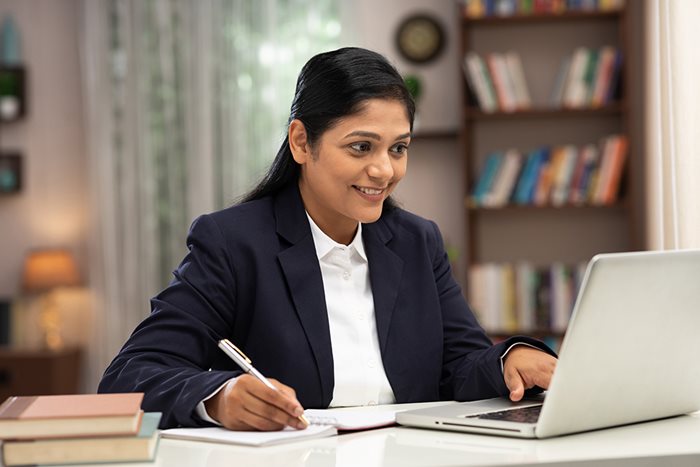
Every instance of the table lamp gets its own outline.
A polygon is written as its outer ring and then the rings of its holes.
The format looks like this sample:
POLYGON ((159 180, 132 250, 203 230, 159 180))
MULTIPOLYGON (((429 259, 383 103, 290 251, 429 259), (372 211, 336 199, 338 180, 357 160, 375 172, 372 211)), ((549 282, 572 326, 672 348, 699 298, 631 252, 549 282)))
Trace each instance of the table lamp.
POLYGON ((54 351, 61 349, 63 345, 60 314, 52 292, 57 288, 74 286, 78 285, 80 281, 75 261, 71 253, 64 249, 41 249, 29 251, 25 259, 23 277, 23 289, 29 293, 45 294, 40 314, 40 324, 43 334, 45 348, 54 351))

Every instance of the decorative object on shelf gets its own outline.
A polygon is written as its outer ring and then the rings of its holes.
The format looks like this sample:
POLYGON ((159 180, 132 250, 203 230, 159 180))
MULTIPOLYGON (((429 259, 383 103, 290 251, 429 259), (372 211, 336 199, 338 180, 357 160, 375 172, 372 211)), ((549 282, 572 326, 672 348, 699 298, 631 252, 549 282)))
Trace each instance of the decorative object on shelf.
POLYGON ((419 128, 420 124, 419 114, 418 107, 423 88, 422 81, 417 75, 412 74, 408 74, 404 76, 404 82, 414 101, 416 107, 416 111, 414 117, 414 122, 413 127, 414 133, 419 128))
POLYGON ((4 17, 0 29, 0 121, 6 122, 16 120, 25 114, 26 103, 24 86, 25 80, 25 73, 21 63, 21 56, 20 39, 18 29, 12 17, 8 15, 4 17))
POLYGON ((21 64, 21 53, 19 32, 14 20, 11 16, 7 15, 3 18, 2 25, 0 28, 0 63, 6 66, 19 67, 21 64))
POLYGON ((422 82, 420 78, 416 75, 410 74, 404 75, 404 82, 409 92, 417 104, 422 94, 422 82))
POLYGON ((19 67, 9 67, 4 65, 0 65, 0 121, 8 122, 16 120, 23 116, 26 110, 26 104, 24 84, 25 80, 25 73, 23 68, 19 67))
POLYGON ((0 153, 0 194, 16 193, 20 191, 22 183, 22 172, 21 174, 22 161, 21 156, 17 153, 0 153))
POLYGON ((396 46, 402 57, 411 62, 421 64, 427 63, 433 60, 439 56, 443 49, 445 44, 445 35, 444 30, 439 21, 432 16, 425 14, 417 14, 405 18, 398 26, 395 38, 396 46))
POLYGON ((61 322, 60 313, 53 293, 57 288, 77 286, 81 282, 73 255, 69 251, 62 249, 40 249, 30 251, 25 258, 23 277, 23 289, 29 293, 43 294, 44 301, 40 317, 40 323, 44 337, 44 346, 51 351, 57 351, 63 348, 63 340, 61 334, 61 322))

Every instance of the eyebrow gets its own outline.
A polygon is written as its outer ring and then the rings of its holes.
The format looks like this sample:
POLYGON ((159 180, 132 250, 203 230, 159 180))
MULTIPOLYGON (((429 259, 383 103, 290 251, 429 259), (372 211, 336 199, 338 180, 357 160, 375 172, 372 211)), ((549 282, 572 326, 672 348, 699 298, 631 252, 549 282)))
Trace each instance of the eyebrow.
MULTIPOLYGON (((356 136, 360 136, 370 138, 381 142, 381 137, 379 134, 371 132, 358 130, 359 131, 354 131, 348 134, 345 138, 356 136)), ((410 137, 412 133, 408 132, 410 133, 405 133, 398 136, 395 140, 396 141, 410 137)))

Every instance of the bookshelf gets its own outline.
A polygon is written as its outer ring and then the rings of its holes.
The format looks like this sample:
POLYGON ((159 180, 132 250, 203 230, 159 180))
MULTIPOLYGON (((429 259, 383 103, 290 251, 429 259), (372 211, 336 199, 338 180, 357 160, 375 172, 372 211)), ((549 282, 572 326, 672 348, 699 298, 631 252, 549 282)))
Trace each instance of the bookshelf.
POLYGON ((471 52, 483 58, 487 71, 489 56, 517 52, 530 97, 529 105, 503 111, 502 105, 490 110, 483 106, 483 96, 478 96, 475 75, 460 65, 463 109, 459 134, 466 172, 464 204, 467 236, 466 269, 468 273, 466 288, 471 304, 487 331, 495 340, 515 334, 523 333, 545 339, 556 346, 563 336, 565 326, 563 308, 569 313, 584 264, 596 253, 637 249, 634 206, 638 205, 631 180, 633 171, 641 168, 643 162, 633 146, 631 117, 633 104, 630 91, 628 23, 630 19, 624 4, 611 10, 512 13, 502 16, 471 17, 466 14, 468 2, 458 2, 461 61, 471 52), (514 202, 514 183, 506 201, 496 206, 486 206, 475 201, 474 192, 490 153, 517 149, 522 160, 516 180, 523 174, 529 154, 540 148, 575 147, 578 158, 584 146, 594 144, 599 149, 598 162, 602 166, 604 147, 600 141, 611 134, 625 137, 627 148, 614 194, 602 200, 573 204, 568 197, 558 205, 548 202, 537 206, 534 201, 523 204, 514 202), (622 59, 617 65, 617 77, 611 81, 605 102, 572 106, 555 103, 552 97, 565 57, 572 61, 577 48, 585 47, 601 57, 603 48, 613 46, 622 59), (535 276, 517 276, 520 264, 531 265, 535 276), (505 297, 501 302, 485 299, 484 295, 505 297), (529 302, 526 312, 518 303, 529 302), (494 287, 492 280, 505 281, 494 287), (557 293, 551 291, 557 281, 557 293))

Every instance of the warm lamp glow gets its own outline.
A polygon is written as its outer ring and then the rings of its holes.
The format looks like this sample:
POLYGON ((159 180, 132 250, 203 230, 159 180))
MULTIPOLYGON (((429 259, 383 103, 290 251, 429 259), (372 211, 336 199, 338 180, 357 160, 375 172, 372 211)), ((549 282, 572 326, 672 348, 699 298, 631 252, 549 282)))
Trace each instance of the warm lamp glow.
POLYGON ((40 325, 44 335, 44 346, 51 350, 60 350, 63 346, 63 340, 61 334, 61 320, 60 313, 53 297, 52 290, 58 287, 64 287, 75 286, 79 284, 79 277, 73 256, 67 250, 57 249, 46 249, 29 252, 25 260, 23 278, 23 287, 26 292, 35 293, 47 292, 45 298, 40 317, 40 325))
POLYGON ((36 250, 29 253, 25 260, 23 280, 23 287, 26 292, 41 292, 50 290, 57 287, 75 286, 79 284, 79 276, 77 270, 76 264, 73 257, 68 251, 59 249, 53 249, 49 250, 36 250))

